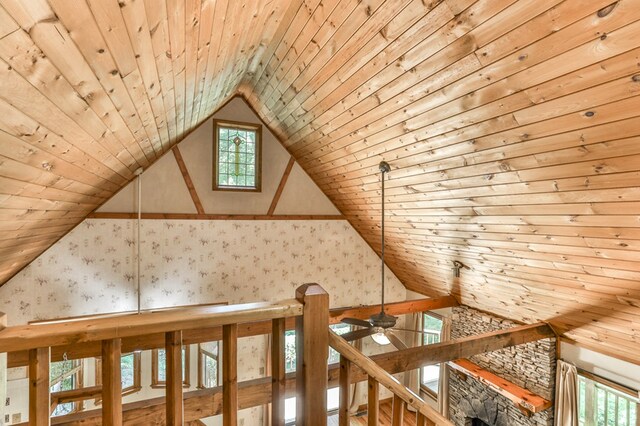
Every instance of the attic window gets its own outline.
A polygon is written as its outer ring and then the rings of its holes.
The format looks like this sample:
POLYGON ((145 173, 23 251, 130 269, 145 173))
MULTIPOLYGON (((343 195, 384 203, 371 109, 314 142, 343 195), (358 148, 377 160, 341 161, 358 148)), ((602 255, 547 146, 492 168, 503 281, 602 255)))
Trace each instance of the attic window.
POLYGON ((260 192, 261 188, 261 125, 245 123, 215 120, 214 126, 213 190, 250 191, 260 192))

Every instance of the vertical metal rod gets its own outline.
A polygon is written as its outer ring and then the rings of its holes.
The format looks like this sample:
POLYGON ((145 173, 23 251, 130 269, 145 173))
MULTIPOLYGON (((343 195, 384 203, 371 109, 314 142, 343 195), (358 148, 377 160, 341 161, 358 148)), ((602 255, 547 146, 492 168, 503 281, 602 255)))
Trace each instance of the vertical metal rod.
POLYGON ((386 170, 382 169, 382 188, 381 211, 381 275, 382 291, 381 312, 385 313, 384 312, 385 290, 385 277, 384 270, 385 264, 384 260, 385 246, 385 171, 386 170))
POLYGON ((141 295, 140 272, 140 255, 141 251, 140 248, 141 242, 140 238, 141 218, 141 179, 142 169, 138 169, 135 173, 137 176, 137 191, 138 195, 137 206, 138 211, 137 214, 137 226, 136 249, 136 275, 137 297, 137 311, 139 315, 141 312, 141 295))

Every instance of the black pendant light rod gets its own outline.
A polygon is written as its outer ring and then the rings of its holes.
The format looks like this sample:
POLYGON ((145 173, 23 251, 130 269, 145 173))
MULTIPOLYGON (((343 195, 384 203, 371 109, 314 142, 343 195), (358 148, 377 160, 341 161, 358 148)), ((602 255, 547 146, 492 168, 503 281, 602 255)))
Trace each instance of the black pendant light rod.
POLYGON ((379 165, 379 169, 381 173, 381 185, 382 194, 381 203, 381 278, 382 290, 381 313, 384 313, 385 283, 385 278, 384 269, 385 265, 384 261, 385 243, 385 173, 390 172, 390 167, 388 163, 382 160, 379 165))

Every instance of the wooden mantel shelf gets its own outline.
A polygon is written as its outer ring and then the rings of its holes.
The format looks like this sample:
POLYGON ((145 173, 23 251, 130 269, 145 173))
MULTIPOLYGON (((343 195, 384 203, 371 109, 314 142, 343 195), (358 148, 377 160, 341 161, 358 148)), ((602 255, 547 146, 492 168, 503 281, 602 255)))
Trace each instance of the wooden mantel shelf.
POLYGON ((551 407, 553 403, 532 392, 502 378, 481 367, 467 359, 459 359, 448 363, 451 368, 464 374, 474 378, 515 403, 524 413, 529 415, 543 411, 551 407))

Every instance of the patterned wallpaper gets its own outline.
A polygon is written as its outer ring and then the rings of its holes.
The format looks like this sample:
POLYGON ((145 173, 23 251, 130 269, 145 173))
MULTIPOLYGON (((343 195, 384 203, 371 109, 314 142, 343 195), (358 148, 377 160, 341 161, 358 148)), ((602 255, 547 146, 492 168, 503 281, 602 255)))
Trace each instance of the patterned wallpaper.
MULTIPOLYGON (((141 228, 141 281, 142 309, 191 304, 219 302, 237 303, 292 298, 297 285, 307 282, 318 282, 330 293, 332 307, 379 303, 379 258, 346 221, 208 221, 186 220, 143 220, 141 228)), ((0 289, 0 311, 7 312, 10 325, 21 324, 31 320, 131 310, 136 310, 135 275, 135 220, 87 219, 81 224, 0 289)), ((404 300, 406 295, 404 287, 391 272, 387 270, 387 300, 404 300)))

